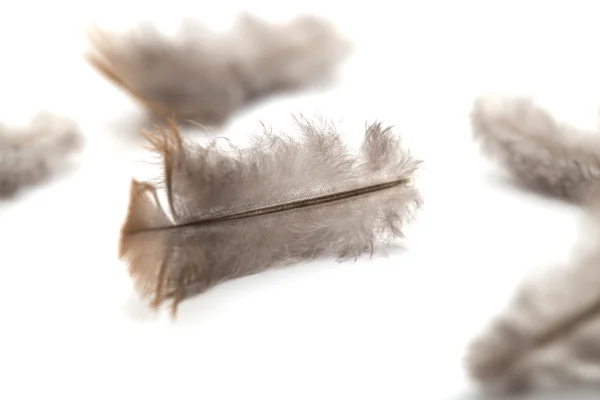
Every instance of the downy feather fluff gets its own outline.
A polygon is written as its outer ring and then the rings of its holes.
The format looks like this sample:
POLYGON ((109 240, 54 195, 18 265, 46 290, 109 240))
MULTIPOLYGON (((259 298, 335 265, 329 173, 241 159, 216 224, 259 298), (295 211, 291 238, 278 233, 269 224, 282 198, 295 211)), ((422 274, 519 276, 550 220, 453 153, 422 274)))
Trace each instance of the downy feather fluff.
POLYGON ((467 357, 467 368, 471 375, 485 390, 498 393, 529 391, 539 389, 546 390, 585 384, 600 385, 600 245, 600 207, 594 206, 590 214, 595 231, 585 237, 591 243, 582 243, 574 254, 570 263, 558 265, 543 273, 532 274, 521 284, 510 303, 470 345, 467 357))
POLYGON ((580 202, 600 191, 600 132, 586 132, 556 120, 546 111, 536 105, 532 99, 521 97, 488 96, 478 98, 474 103, 471 117, 474 139, 480 142, 485 152, 498 161, 522 184, 536 190, 573 201, 580 202))
POLYGON ((70 158, 81 146, 83 141, 78 128, 72 120, 46 113, 41 113, 31 121, 31 125, 27 127, 16 127, 0 126, 0 197, 8 197, 17 193, 21 188, 40 183, 49 178, 66 165, 70 158))
POLYGON ((197 23, 186 21, 181 39, 168 39, 151 26, 129 35, 119 35, 98 29, 91 30, 89 35, 93 48, 87 57, 88 61, 107 78, 128 92, 143 104, 152 115, 159 117, 174 116, 179 119, 192 120, 206 126, 223 124, 230 115, 251 102, 283 90, 294 90, 324 81, 332 76, 335 68, 348 53, 350 46, 349 42, 341 38, 333 25, 327 21, 313 16, 300 16, 287 23, 272 23, 243 13, 230 32, 220 35, 197 23))
POLYGON ((172 121, 169 129, 161 128, 155 133, 145 133, 152 148, 161 155, 164 163, 164 174, 159 185, 132 181, 129 213, 121 230, 120 255, 127 260, 130 273, 142 295, 153 296, 152 306, 156 307, 171 297, 173 314, 179 302, 226 280, 257 273, 276 265, 324 255, 337 255, 340 259, 357 258, 362 252, 373 252, 375 247, 402 235, 401 229, 421 204, 421 198, 412 181, 420 162, 411 157, 391 130, 378 123, 367 126, 361 150, 353 153, 347 149, 333 126, 296 119, 301 135, 295 138, 275 135, 267 130, 247 148, 239 148, 229 143, 223 148, 218 140, 206 146, 185 142, 172 121), (164 188, 167 207, 159 205, 157 186, 164 188))

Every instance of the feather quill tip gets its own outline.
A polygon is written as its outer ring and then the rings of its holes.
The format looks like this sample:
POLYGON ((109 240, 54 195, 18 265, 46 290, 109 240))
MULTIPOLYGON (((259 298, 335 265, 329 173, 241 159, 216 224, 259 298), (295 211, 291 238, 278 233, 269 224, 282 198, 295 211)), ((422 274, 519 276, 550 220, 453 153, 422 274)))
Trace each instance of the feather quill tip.
POLYGON ((180 302, 225 281, 261 272, 272 267, 334 254, 341 260, 355 258, 403 235, 402 227, 413 218, 423 201, 412 180, 420 164, 401 146, 400 139, 380 123, 367 126, 361 148, 354 152, 345 147, 340 135, 331 124, 316 124, 304 119, 296 119, 301 136, 276 136, 267 131, 246 148, 239 148, 227 141, 221 147, 219 140, 204 146, 183 140, 174 123, 147 136, 153 148, 163 159, 163 174, 160 184, 166 197, 165 208, 160 205, 155 185, 133 181, 128 215, 121 231, 120 256, 124 260, 139 292, 144 296, 154 296, 150 306, 157 309, 164 300, 171 299, 173 316, 180 302))

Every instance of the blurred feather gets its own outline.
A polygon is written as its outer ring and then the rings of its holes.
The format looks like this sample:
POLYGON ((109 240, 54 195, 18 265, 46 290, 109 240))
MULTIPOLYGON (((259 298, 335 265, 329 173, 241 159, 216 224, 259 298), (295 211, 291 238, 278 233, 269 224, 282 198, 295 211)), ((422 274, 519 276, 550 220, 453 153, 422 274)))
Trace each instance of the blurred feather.
POLYGON ((6 126, 0 126, 0 197, 8 197, 14 195, 23 187, 40 183, 49 178, 65 166, 70 156, 81 147, 83 141, 77 126, 74 122, 68 119, 43 113, 33 119, 29 127, 10 128, 6 126))
POLYGON ((143 296, 154 296, 152 307, 158 307, 166 298, 172 298, 173 314, 181 300, 200 293, 223 281, 260 272, 273 266, 335 253, 340 259, 357 258, 362 252, 373 252, 375 247, 402 236, 401 229, 421 204, 421 199, 411 180, 420 163, 411 157, 390 130, 378 123, 367 126, 361 151, 354 154, 346 148, 334 126, 326 123, 318 124, 296 119, 301 134, 299 138, 274 135, 267 130, 247 148, 239 148, 228 142, 217 141, 205 146, 184 142, 173 121, 169 129, 161 128, 155 133, 145 133, 152 147, 163 158, 164 175, 159 184, 132 182, 129 214, 122 228, 120 255, 128 261, 129 271, 143 296), (162 187, 166 195, 167 211, 160 204, 156 187, 162 187))
POLYGON ((331 78, 335 68, 348 53, 350 44, 341 38, 332 24, 320 18, 309 16, 300 16, 287 23, 271 23, 243 13, 231 31, 225 34, 218 34, 199 24, 187 21, 181 40, 168 39, 149 26, 129 36, 122 36, 97 29, 92 30, 89 35, 93 48, 86 58, 103 75, 128 92, 157 117, 173 116, 183 120, 191 120, 206 126, 223 124, 231 114, 252 102, 280 91, 300 89, 331 78))
POLYGON ((548 271, 531 275, 519 288, 508 306, 470 346, 467 358, 467 367, 472 377, 489 392, 519 392, 540 389, 553 389, 584 384, 600 385, 600 245, 600 207, 594 206, 589 215, 593 230, 583 237, 590 243, 582 243, 575 251, 571 262, 564 265, 558 265, 548 271))
POLYGON ((575 201, 582 201, 598 192, 600 185, 600 132, 586 132, 557 121, 546 111, 535 105, 531 99, 526 98, 494 97, 480 97, 475 101, 471 116, 474 138, 481 143, 485 152, 498 161, 519 181, 530 188, 575 201))

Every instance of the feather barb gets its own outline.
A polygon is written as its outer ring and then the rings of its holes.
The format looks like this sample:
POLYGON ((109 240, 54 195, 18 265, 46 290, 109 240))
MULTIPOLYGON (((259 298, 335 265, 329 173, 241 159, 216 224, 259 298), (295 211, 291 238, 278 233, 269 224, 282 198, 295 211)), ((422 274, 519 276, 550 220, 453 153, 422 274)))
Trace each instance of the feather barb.
POLYGON ((166 298, 172 298, 172 313, 176 312, 179 302, 227 280, 260 272, 275 265, 336 253, 340 259, 357 257, 364 252, 373 252, 374 246, 402 236, 402 228, 422 202, 412 178, 420 163, 410 156, 390 130, 377 123, 367 127, 362 148, 356 154, 347 150, 333 126, 319 126, 306 120, 296 120, 301 132, 300 137, 275 136, 268 132, 256 138, 254 144, 244 149, 231 145, 228 149, 219 148, 216 141, 206 147, 184 141, 172 119, 167 127, 144 133, 154 151, 162 156, 164 163, 162 182, 168 202, 168 213, 159 204, 156 186, 133 181, 128 215, 121 231, 121 257, 127 259, 130 273, 143 295, 155 295, 151 305, 156 309, 166 298))

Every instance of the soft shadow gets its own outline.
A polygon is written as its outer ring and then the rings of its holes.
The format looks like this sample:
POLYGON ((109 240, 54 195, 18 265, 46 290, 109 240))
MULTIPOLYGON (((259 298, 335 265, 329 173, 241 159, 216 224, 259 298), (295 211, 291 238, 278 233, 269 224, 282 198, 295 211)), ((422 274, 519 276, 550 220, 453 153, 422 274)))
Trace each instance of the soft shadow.
POLYGON ((159 313, 151 309, 145 304, 136 296, 132 294, 128 300, 124 304, 122 308, 127 316, 133 321, 140 322, 145 322, 154 321, 159 319, 159 313))
POLYGON ((107 122, 105 125, 108 131, 116 135, 120 139, 127 139, 131 141, 142 141, 141 136, 139 132, 144 129, 152 128, 153 124, 157 122, 150 119, 145 115, 141 113, 136 113, 134 114, 122 115, 107 122))
POLYGON ((549 189, 541 186, 537 187, 533 187, 524 183, 521 181, 509 175, 490 173, 488 176, 491 182, 504 188, 515 189, 537 198, 564 204, 577 205, 576 201, 564 197, 560 197, 549 189))
MULTIPOLYGON (((230 306, 230 304, 251 297, 256 293, 262 292, 264 286, 276 286, 281 282, 297 279, 294 274, 302 274, 304 279, 312 274, 322 274, 325 267, 344 273, 344 264, 351 263, 363 259, 368 260, 369 253, 364 253, 356 260, 352 259, 336 262, 335 257, 319 257, 314 260, 280 265, 255 274, 226 281, 201 294, 188 298, 179 305, 176 318, 172 322, 181 326, 197 324, 201 320, 209 319, 220 314, 222 309, 230 306), (315 261, 327 261, 326 265, 315 261)), ((407 249, 401 244, 388 245, 385 249, 378 249, 372 254, 373 259, 378 257, 385 258, 392 255, 404 253, 407 249)), ((160 313, 169 313, 168 306, 161 308, 160 313)))
MULTIPOLYGON (((144 130, 153 130, 157 126, 168 126, 168 120, 164 118, 151 117, 142 113, 135 113, 120 116, 111 120, 104 125, 105 129, 112 135, 119 145, 128 148, 138 148, 146 142, 145 138, 140 134, 144 130)), ((176 120, 177 125, 180 129, 183 136, 191 136, 212 137, 219 128, 217 127, 203 127, 190 121, 180 120, 176 120)))
MULTIPOLYGON (((284 87, 270 92, 257 94, 238 109, 232 111, 224 120, 217 124, 201 127, 202 123, 181 119, 176 119, 177 124, 185 135, 193 133, 211 136, 217 131, 222 131, 234 118, 244 114, 250 114, 268 103, 283 99, 294 98, 300 93, 304 95, 311 94, 320 94, 335 88, 340 82, 339 76, 331 75, 301 87, 284 87)), ((125 145, 138 145, 144 141, 139 132, 144 129, 151 129, 157 125, 168 125, 167 117, 154 117, 140 108, 135 111, 118 117, 106 123, 104 127, 125 145)))
MULTIPOLYGON (((179 326, 194 325, 200 323, 200 320, 206 320, 212 318, 213 315, 219 314, 219 310, 227 306, 227 302, 235 302, 240 298, 240 294, 244 293, 244 290, 236 291, 229 288, 230 285, 236 286, 236 281, 229 281, 212 288, 206 292, 190 298, 179 304, 175 318, 171 318, 171 323, 179 326)), ((169 307, 162 307, 160 313, 170 314, 169 307)), ((170 299, 167 303, 170 305, 170 299)))
POLYGON ((0 213, 5 212, 9 212, 9 210, 17 205, 19 195, 14 195, 16 196, 0 196, 0 213))
POLYGON ((371 259, 386 258, 393 256, 404 254, 408 251, 408 246, 400 242, 396 242, 383 246, 376 246, 372 254, 369 255, 371 259))
POLYGON ((269 279, 263 280, 266 272, 224 282, 202 293, 189 298, 180 303, 178 307, 176 316, 171 318, 170 311, 171 299, 166 300, 165 303, 158 312, 162 315, 168 316, 171 323, 179 327, 191 326, 200 324, 205 321, 208 321, 221 315, 224 309, 239 301, 252 296, 255 291, 260 291, 263 284, 273 284, 269 279))
POLYGON ((539 391, 539 392, 525 394, 504 396, 496 396, 488 394, 478 393, 467 393, 452 397, 446 400, 596 400, 600 399, 600 389, 596 388, 579 388, 577 389, 567 389, 548 392, 539 391))
POLYGON ((65 165, 58 167, 51 175, 40 180, 39 181, 16 187, 14 191, 4 193, 0 193, 0 212, 4 209, 8 209, 29 198, 34 197, 37 193, 42 192, 51 187, 67 180, 72 176, 75 175, 78 166, 72 165, 73 161, 68 161, 65 165))

